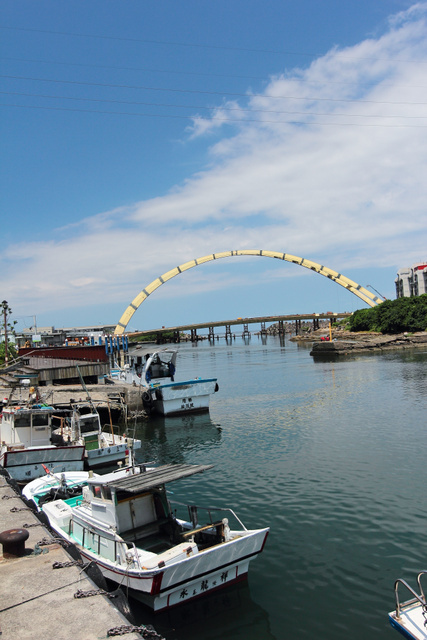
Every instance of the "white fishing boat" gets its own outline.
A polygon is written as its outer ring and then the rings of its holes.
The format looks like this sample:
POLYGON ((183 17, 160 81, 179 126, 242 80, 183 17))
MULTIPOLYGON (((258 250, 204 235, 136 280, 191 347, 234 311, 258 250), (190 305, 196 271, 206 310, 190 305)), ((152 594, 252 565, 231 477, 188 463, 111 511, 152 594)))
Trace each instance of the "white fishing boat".
POLYGON ((392 627, 399 631, 404 637, 410 640, 427 640, 427 600, 421 582, 422 576, 427 574, 427 570, 423 570, 418 574, 417 579, 418 592, 411 587, 405 580, 401 579, 396 580, 394 587, 395 595, 395 610, 389 613, 389 619, 392 627), (399 589, 404 588, 410 597, 407 601, 401 602, 399 595, 399 589))
POLYGON ((55 430, 55 435, 66 441, 81 444, 85 447, 85 465, 90 469, 105 465, 113 464, 119 461, 124 462, 129 456, 131 451, 141 448, 141 440, 115 433, 112 423, 109 430, 103 430, 101 424, 100 417, 94 406, 90 404, 91 408, 90 413, 81 413, 81 408, 74 406, 70 419, 62 421, 61 426, 55 430))
MULTIPOLYGON (((86 471, 55 473, 51 471, 44 465, 45 475, 38 478, 25 485, 21 492, 24 499, 28 502, 30 506, 38 511, 42 511, 44 503, 60 499, 63 500, 82 496, 83 487, 87 486, 88 478, 98 478, 100 476, 91 470, 86 471)), ((143 472, 148 468, 153 468, 151 463, 134 464, 132 457, 130 465, 125 467, 119 466, 116 470, 112 472, 114 478, 125 477, 129 475, 143 472)))
POLYGON ((176 415, 184 413, 208 411, 209 407, 210 396, 219 390, 217 378, 197 378, 176 380, 176 368, 177 350, 171 349, 163 349, 146 356, 145 363, 132 361, 123 367, 114 369, 111 373, 112 379, 118 382, 141 386, 143 406, 147 413, 158 413, 164 415, 176 415))
POLYGON ((21 483, 28 482, 45 474, 44 465, 59 472, 83 470, 85 448, 83 444, 57 445, 52 444, 52 417, 55 411, 53 407, 43 405, 17 406, 5 406, 2 411, 0 426, 0 439, 1 443, 0 456, 0 466, 4 468, 14 480, 21 483))
POLYGON ((42 507, 45 502, 60 499, 67 499, 77 496, 81 496, 84 486, 87 486, 88 479, 93 472, 83 471, 56 473, 51 472, 45 465, 45 475, 38 478, 27 484, 22 490, 22 495, 29 504, 38 511, 42 510, 42 507))
MULTIPOLYGON (((167 465, 122 477, 112 474, 89 479, 81 497, 49 502, 42 507, 52 529, 76 546, 83 557, 98 564, 105 577, 129 589, 130 594, 157 611, 172 607, 242 580, 246 578, 250 562, 263 550, 269 528, 248 530, 231 509, 206 508, 206 523, 197 522, 203 507, 189 506, 187 518, 178 518, 166 494, 166 484, 209 469, 210 465, 182 465, 167 465), (231 529, 224 514, 236 520, 237 528, 231 529), (213 512, 219 513, 217 519, 213 518, 213 512)), ((183 506, 176 503, 177 510, 183 506)))

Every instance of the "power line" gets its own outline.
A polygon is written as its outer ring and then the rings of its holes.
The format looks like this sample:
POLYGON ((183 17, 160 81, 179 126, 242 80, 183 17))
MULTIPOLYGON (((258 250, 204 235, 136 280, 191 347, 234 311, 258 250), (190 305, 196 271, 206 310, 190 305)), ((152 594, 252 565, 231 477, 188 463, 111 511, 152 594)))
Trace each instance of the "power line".
MULTIPOLYGON (((4 26, 0 26, 0 29, 15 31, 20 31, 83 38, 90 38, 124 42, 161 45, 189 48, 205 49, 229 51, 237 51, 253 53, 262 53, 286 55, 303 56, 313 58, 323 55, 319 53, 296 52, 294 51, 268 49, 245 47, 225 46, 206 44, 156 40, 152 39, 134 38, 94 34, 89 34, 70 32, 63 32, 59 31, 17 27, 4 26)), ((426 64, 427 60, 417 60, 381 58, 363 57, 355 57, 347 56, 347 59, 368 60, 385 60, 391 62, 417 62, 426 64)))
POLYGON ((134 101, 103 99, 63 96, 31 93, 0 91, 0 95, 10 95, 26 97, 35 97, 51 99, 56 99, 72 101, 104 103, 109 104, 118 104, 147 106, 195 109, 229 111, 243 113, 266 113, 277 114, 317 116, 336 117, 369 118, 394 119, 426 119, 427 116, 383 115, 360 114, 346 113, 322 113, 310 111, 299 111, 256 109, 247 109, 236 107, 227 107, 223 106, 217 107, 211 107, 203 105, 190 105, 186 104, 182 105, 174 103, 160 103, 140 101, 134 101))
POLYGON ((386 104, 408 106, 421 106, 427 104, 424 102, 405 102, 383 101, 356 99, 334 98, 328 98, 308 96, 281 96, 265 94, 246 94, 234 92, 226 92, 199 90, 169 88, 153 87, 142 85, 128 85, 108 83, 97 83, 81 81, 62 80, 24 76, 6 75, 0 75, 0 78, 23 80, 61 84, 99 87, 108 88, 140 89, 149 91, 168 92, 184 94, 194 94, 218 96, 224 96, 243 97, 247 99, 256 98, 298 100, 328 102, 362 103, 365 104, 386 104))
MULTIPOLYGON (((276 124, 292 124, 310 126, 339 126, 362 127, 402 128, 427 128, 427 125, 390 124, 390 125, 375 123, 377 124, 341 123, 311 122, 290 120, 284 121, 272 120, 248 119, 242 120, 226 118, 220 118, 213 116, 210 120, 221 122, 229 122, 238 123, 255 122, 261 124, 269 123, 276 124)), ((93 110, 62 107, 55 107, 31 105, 22 105, 16 104, 0 103, 0 106, 28 109, 46 110, 85 113, 93 113, 111 115, 123 115, 141 117, 172 119, 178 119, 195 120, 196 116, 190 116, 171 114, 151 114, 111 111, 93 110)))
MULTIPOLYGON (((275 76, 275 73, 271 73, 266 76, 259 76, 236 74, 226 74, 207 72, 186 71, 182 70, 160 69, 145 67, 136 67, 82 63, 57 61, 55 60, 45 60, 25 58, 4 57, 0 56, 0 60, 19 62, 24 62, 42 64, 47 64, 65 66, 72 66, 82 68, 106 69, 120 71, 135 71, 149 73, 192 76, 211 78, 223 78, 253 80, 269 81, 269 76, 275 76)), ((328 80, 310 81, 304 80, 304 85, 325 85, 356 86, 370 87, 378 85, 375 81, 360 83, 328 80)), ((382 87, 409 88, 419 88, 424 89, 427 85, 401 85, 382 83, 382 87)), ((293 80, 293 78, 284 78, 287 80, 293 80)), ((300 78, 296 79, 300 82, 300 78)))

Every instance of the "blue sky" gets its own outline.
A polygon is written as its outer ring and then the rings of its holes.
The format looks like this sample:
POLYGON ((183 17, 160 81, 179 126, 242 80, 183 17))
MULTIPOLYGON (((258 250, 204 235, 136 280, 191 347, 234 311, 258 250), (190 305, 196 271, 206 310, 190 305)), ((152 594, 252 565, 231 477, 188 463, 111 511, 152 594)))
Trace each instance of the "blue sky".
MULTIPOLYGON (((233 249, 260 249, 284 252, 311 259, 393 299, 396 270, 427 258, 426 169, 427 139, 427 2, 342 0, 201 1, 37 1, 2 0, 1 9, 1 195, 2 207, 1 296, 9 302, 19 326, 27 326, 35 314, 38 326, 71 326, 117 322, 130 301, 157 276, 193 258, 233 249)), ((272 314, 354 310, 364 306, 360 300, 326 278, 295 265, 265 258, 234 257, 197 267, 171 280, 150 296, 133 316, 129 329, 272 314)))

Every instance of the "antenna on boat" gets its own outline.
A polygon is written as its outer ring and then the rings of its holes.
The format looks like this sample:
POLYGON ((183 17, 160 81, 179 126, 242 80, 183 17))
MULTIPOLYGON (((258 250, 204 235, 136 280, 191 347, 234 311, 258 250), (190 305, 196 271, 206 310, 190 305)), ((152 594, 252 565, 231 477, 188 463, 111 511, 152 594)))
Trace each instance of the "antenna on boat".
POLYGON ((76 367, 80 380, 82 386, 87 395, 87 398, 91 407, 91 408, 94 413, 98 413, 97 409, 96 408, 93 403, 92 399, 86 386, 78 365, 76 365, 76 367))

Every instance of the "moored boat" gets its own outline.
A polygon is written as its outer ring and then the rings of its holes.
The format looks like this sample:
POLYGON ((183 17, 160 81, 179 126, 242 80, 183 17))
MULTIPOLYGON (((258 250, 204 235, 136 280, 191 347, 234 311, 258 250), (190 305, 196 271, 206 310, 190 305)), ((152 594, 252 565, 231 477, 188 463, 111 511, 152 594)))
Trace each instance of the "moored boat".
POLYGON ((45 405, 15 406, 11 405, 3 407, 0 425, 0 439, 1 443, 0 456, 0 466, 4 468, 13 479, 21 483, 26 483, 45 474, 44 465, 59 472, 83 470, 85 448, 83 444, 66 444, 55 446, 52 442, 52 417, 55 411, 53 407, 45 405))
POLYGON ((164 415, 176 415, 184 413, 209 411, 210 396, 219 390, 217 378, 196 378, 176 380, 176 371, 177 349, 163 349, 146 356, 145 363, 138 362, 126 365, 122 368, 114 369, 111 377, 118 382, 141 386, 143 406, 147 413, 158 413, 164 415))
POLYGON ((38 478, 25 485, 22 490, 22 497, 35 509, 40 512, 43 506, 46 502, 60 499, 67 499, 77 496, 81 496, 83 489, 86 485, 91 472, 84 471, 53 473, 45 466, 45 475, 38 478))
POLYGON ((85 449, 85 466, 90 469, 115 463, 120 461, 124 462, 131 455, 131 451, 141 448, 141 440, 115 433, 112 424, 110 431, 102 430, 100 415, 92 405, 89 413, 82 413, 78 406, 74 406, 70 420, 64 420, 59 428, 55 430, 55 434, 64 440, 83 445, 85 449))
POLYGON ((246 578, 250 562, 263 550, 269 528, 248 530, 231 509, 206 508, 207 520, 203 525, 198 519, 203 507, 189 506, 187 518, 177 517, 166 494, 166 484, 211 469, 210 465, 182 465, 163 466, 123 477, 113 474, 89 478, 81 498, 58 500, 44 504, 43 510, 52 529, 76 546, 83 557, 97 563, 105 577, 130 589, 131 594, 156 611, 168 608, 237 582, 246 578), (227 516, 235 518, 238 528, 230 529, 227 516), (214 512, 219 514, 216 519, 211 516, 214 512))
POLYGON ((427 600, 421 582, 422 576, 427 575, 427 570, 423 570, 418 574, 417 579, 418 592, 411 587, 405 580, 401 579, 396 580, 394 588, 395 594, 395 610, 389 613, 389 619, 392 627, 399 631, 404 637, 410 640, 427 640, 427 600), (402 602, 400 601, 399 592, 403 587, 410 596, 409 600, 402 602))

